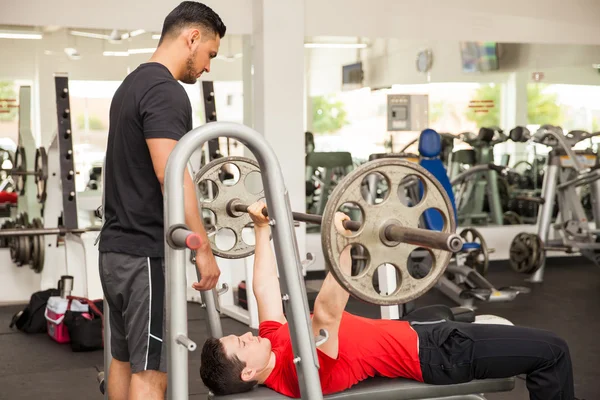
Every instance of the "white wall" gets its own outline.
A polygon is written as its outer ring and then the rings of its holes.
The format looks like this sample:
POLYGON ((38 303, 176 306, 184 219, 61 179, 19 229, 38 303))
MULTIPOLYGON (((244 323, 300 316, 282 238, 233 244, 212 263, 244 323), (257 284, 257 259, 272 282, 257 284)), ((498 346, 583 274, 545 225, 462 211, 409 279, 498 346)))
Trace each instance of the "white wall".
POLYGON ((327 35, 399 38, 417 40, 485 40, 509 42, 556 43, 585 44, 600 44, 600 26, 597 22, 597 18, 600 13, 600 2, 589 0, 573 0, 569 1, 549 0, 511 0, 499 1, 461 0, 373 0, 366 2, 362 0, 306 0, 305 28, 307 36, 327 35))
MULTIPOLYGON (((377 39, 369 41, 369 47, 364 50, 354 50, 308 49, 310 85, 309 94, 316 95, 341 91, 341 80, 342 66, 358 61, 362 61, 365 74, 364 85, 371 88, 388 87, 394 84, 420 84, 430 82, 506 82, 512 72, 523 72, 531 79, 532 72, 544 72, 544 83, 554 83, 600 85, 600 73, 591 66, 600 62, 600 46, 553 44, 527 44, 505 43, 500 44, 500 70, 487 73, 462 73, 459 41, 377 39), (416 68, 416 60, 418 52, 424 49, 431 49, 433 53, 433 65, 428 74, 419 73, 416 68)), ((317 39, 325 42, 326 37, 317 39)))
MULTIPOLYGON (((87 0, 21 0, 5 2, 0 13, 0 24, 13 25, 46 26, 53 25, 83 28, 114 29, 126 29, 130 30, 143 29, 150 31, 160 32, 164 19, 169 12, 179 4, 181 0, 129 0, 125 1, 117 0, 105 0, 101 1, 87 0)), ((250 17, 252 10, 252 0, 202 0, 220 15, 226 26, 229 34, 250 34, 252 30, 252 21, 250 17)))
MULTIPOLYGON (((573 0, 569 1, 551 0, 507 0, 499 2, 474 0, 370 0, 305 0, 304 24, 306 36, 329 35, 401 38, 405 39, 450 40, 489 40, 509 42, 600 44, 600 25, 596 22, 600 12, 600 2, 592 0, 573 0)), ((166 14, 178 4, 180 0, 131 0, 127 1, 111 0, 98 1, 88 0, 19 0, 4 3, 0 15, 0 24, 33 25, 41 26, 52 25, 108 29, 142 29, 159 31, 166 14)), ((220 14, 231 34, 252 34, 252 0, 202 0, 220 14)))

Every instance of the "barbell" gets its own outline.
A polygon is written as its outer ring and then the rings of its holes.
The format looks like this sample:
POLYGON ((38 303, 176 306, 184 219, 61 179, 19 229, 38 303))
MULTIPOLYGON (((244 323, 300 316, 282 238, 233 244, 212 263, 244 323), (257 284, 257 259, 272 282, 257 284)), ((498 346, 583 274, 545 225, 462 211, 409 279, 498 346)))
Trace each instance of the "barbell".
POLYGON ((37 185, 37 198, 40 203, 44 202, 46 198, 46 185, 48 177, 48 158, 47 153, 44 147, 40 147, 36 149, 35 160, 35 170, 27 170, 27 157, 25 149, 23 146, 18 146, 15 152, 13 167, 12 169, 7 171, 13 178, 15 182, 15 190, 20 195, 25 195, 25 185, 28 176, 34 176, 36 187, 37 185))
MULTIPOLYGON (((454 252, 462 248, 462 239, 455 234, 456 226, 453 208, 444 188, 429 172, 417 164, 397 159, 378 159, 366 163, 357 168, 341 180, 332 192, 322 217, 317 215, 293 213, 294 219, 310 223, 321 223, 322 246, 326 264, 330 272, 342 287, 354 296, 364 301, 380 305, 390 305, 408 302, 428 291, 443 274, 454 252), (367 261, 364 269, 357 276, 347 276, 339 264, 340 254, 349 246, 363 246, 367 261), (411 277, 407 264, 412 252, 421 247, 427 248, 432 257, 432 266, 425 277, 411 277), (397 272, 398 281, 395 289, 389 294, 378 293, 373 284, 373 277, 377 269, 384 265, 391 265, 397 272), (362 186, 373 173, 384 178, 389 190, 383 200, 376 204, 366 199, 362 192, 362 186), (348 203, 352 203, 354 210, 363 216, 362 221, 347 221, 346 228, 354 232, 348 236, 339 233, 334 225, 334 214, 348 203), (424 211, 435 209, 444 220, 444 228, 438 232, 419 228, 424 211), (412 204, 404 204, 398 192, 405 189, 406 178, 419 180, 421 197, 412 204)), ((247 205, 264 199, 264 195, 259 167, 255 161, 241 157, 223 157, 208 163, 197 172, 194 178, 203 215, 208 211, 212 212, 211 220, 218 232, 228 229, 234 233, 235 243, 228 248, 220 248, 217 242, 218 235, 208 235, 214 255, 225 258, 242 258, 253 254, 254 246, 243 239, 242 230, 251 226, 252 221, 247 213, 247 205)))
MULTIPOLYGON (((379 235, 388 242, 395 243, 403 242, 438 249, 454 252, 460 251, 463 245, 463 242, 459 235, 414 228, 404 227, 394 223, 390 223, 381 227, 379 235)), ((319 215, 296 212, 292 212, 293 219, 296 221, 321 225, 323 217, 319 215)), ((232 199, 227 205, 227 212, 248 212, 248 205, 237 203, 238 199, 232 199)), ((361 223, 357 221, 347 220, 342 223, 344 228, 354 232, 359 231, 361 227, 361 223)), ((263 215, 268 217, 268 211, 266 207, 261 211, 263 215)))
POLYGON ((38 218, 34 218, 30 223, 27 213, 20 213, 14 221, 7 220, 2 225, 0 232, 0 247, 6 247, 10 248, 11 258, 19 268, 27 264, 37 273, 41 273, 43 269, 44 263, 45 243, 44 236, 51 235, 64 235, 68 233, 77 234, 88 232, 100 231, 101 227, 93 227, 72 229, 64 227, 44 228, 42 221, 38 218))

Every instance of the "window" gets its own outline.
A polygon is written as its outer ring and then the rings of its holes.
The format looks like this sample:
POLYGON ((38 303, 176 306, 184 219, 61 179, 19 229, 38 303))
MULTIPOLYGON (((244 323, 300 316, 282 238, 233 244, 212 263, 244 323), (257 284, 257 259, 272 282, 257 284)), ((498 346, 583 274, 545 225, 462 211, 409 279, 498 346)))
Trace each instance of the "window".
POLYGON ((93 166, 102 166, 105 155, 108 134, 110 105, 113 97, 121 82, 117 81, 89 81, 69 80, 72 128, 75 166, 79 173, 76 178, 76 191, 83 191, 88 183, 90 172, 93 166))
MULTIPOLYGON (((565 132, 573 130, 583 130, 591 132, 600 131, 600 86, 553 84, 530 83, 527 88, 528 102, 528 128, 533 132, 544 124, 561 126, 565 132)), ((579 149, 589 148, 591 142, 587 141, 579 144, 574 148, 579 149)), ((591 139, 595 143, 600 142, 600 138, 596 137, 591 139)))

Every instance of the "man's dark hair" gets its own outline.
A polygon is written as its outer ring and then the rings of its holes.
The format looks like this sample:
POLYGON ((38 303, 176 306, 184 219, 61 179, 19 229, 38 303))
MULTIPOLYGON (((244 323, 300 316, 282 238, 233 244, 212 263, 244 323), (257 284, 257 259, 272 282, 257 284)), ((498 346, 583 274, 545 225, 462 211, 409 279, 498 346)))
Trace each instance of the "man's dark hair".
POLYGON ((159 44, 160 45, 165 37, 177 35, 183 29, 191 26, 201 28, 204 34, 219 35, 220 39, 224 37, 226 32, 226 27, 218 14, 214 12, 211 8, 201 3, 192 1, 185 1, 180 4, 168 14, 164 21, 163 27, 159 44))
POLYGON ((241 374, 246 365, 243 361, 239 360, 238 356, 227 357, 224 347, 218 339, 214 338, 208 338, 204 344, 201 355, 201 359, 200 376, 205 385, 213 394, 218 396, 239 393, 248 391, 259 382, 253 381, 246 382, 241 379, 241 374))

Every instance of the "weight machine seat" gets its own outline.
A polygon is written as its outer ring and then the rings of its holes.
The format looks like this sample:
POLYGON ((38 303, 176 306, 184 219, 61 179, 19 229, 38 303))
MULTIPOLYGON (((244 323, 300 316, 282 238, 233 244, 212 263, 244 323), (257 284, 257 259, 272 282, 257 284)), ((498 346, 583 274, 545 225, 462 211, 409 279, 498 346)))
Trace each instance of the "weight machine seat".
MULTIPOLYGON (((455 216, 457 213, 454 195, 451 183, 446 170, 440 158, 441 148, 441 137, 435 130, 427 129, 421 133, 419 140, 419 150, 422 156, 419 162, 420 165, 433 175, 443 186, 451 202, 455 216)), ((429 209, 423 213, 426 228, 432 230, 441 231, 444 225, 443 218, 437 210, 429 209)), ((463 244, 462 251, 468 250, 479 249, 481 244, 473 242, 468 242, 463 244)), ((420 184, 420 196, 423 196, 423 186, 420 184)))
MULTIPOLYGON (((398 400, 421 399, 438 399, 453 396, 463 396, 474 394, 511 391, 515 385, 515 378, 476 380, 466 383, 451 385, 431 385, 411 380, 400 378, 391 379, 380 377, 374 377, 361 382, 349 389, 335 394, 324 396, 324 399, 353 400, 398 400)), ((289 398, 263 386, 257 386, 248 392, 239 394, 224 396, 215 396, 209 393, 208 398, 217 400, 284 400, 289 398)))
MULTIPOLYGON (((456 215, 456 209, 452 186, 448 177, 447 172, 440 158, 441 148, 441 139, 439 134, 435 130, 429 129, 425 129, 421 134, 419 138, 419 151, 422 157, 418 163, 434 176, 442 185, 449 197, 454 211, 454 215, 456 215)), ((423 212, 426 228, 432 230, 441 231, 444 225, 442 216, 437 210, 429 209, 423 212)), ((420 196, 423 197, 423 187, 420 183, 420 196)))
POLYGON ((462 250, 476 250, 481 248, 481 244, 480 243, 472 242, 465 242, 463 245, 462 250))

